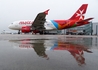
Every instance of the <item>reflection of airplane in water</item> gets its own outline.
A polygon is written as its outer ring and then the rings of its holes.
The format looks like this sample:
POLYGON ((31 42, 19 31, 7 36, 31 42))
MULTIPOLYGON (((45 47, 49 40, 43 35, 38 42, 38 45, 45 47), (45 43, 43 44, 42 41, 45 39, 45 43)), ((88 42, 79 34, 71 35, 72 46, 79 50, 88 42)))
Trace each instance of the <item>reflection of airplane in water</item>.
POLYGON ((29 48, 28 47, 29 45, 29 47, 34 49, 34 50, 37 54, 37 55, 47 59, 49 59, 49 58, 45 52, 47 50, 56 50, 54 51, 61 50, 65 50, 71 53, 71 54, 75 59, 78 63, 80 65, 85 64, 84 51, 90 53, 91 53, 93 52, 88 49, 90 48, 88 48, 83 45, 78 44, 74 44, 71 42, 67 42, 57 41, 54 43, 53 44, 51 48, 51 46, 49 47, 46 46, 49 45, 49 42, 47 43, 44 42, 48 40, 35 40, 37 41, 33 40, 28 40, 30 39, 26 40, 19 40, 21 41, 17 40, 10 40, 10 42, 15 42, 19 43, 20 42, 19 46, 16 47, 23 48, 24 48, 23 46, 24 44, 25 48, 29 48), (32 47, 30 47, 31 46, 32 44, 32 47), (48 45, 45 45, 46 44, 48 45))

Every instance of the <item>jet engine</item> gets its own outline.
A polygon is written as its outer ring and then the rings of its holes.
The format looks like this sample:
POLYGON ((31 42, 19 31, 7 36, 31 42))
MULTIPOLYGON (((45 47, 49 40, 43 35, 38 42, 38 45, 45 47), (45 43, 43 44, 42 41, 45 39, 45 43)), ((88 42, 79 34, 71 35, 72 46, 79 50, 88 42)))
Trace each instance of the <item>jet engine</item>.
POLYGON ((31 34, 36 33, 34 34, 38 33, 43 34, 43 31, 35 30, 37 29, 33 30, 32 29, 30 26, 23 26, 21 30, 22 33, 25 33, 34 32, 31 34))
POLYGON ((23 33, 27 33, 31 32, 31 27, 29 26, 23 26, 21 30, 23 33))

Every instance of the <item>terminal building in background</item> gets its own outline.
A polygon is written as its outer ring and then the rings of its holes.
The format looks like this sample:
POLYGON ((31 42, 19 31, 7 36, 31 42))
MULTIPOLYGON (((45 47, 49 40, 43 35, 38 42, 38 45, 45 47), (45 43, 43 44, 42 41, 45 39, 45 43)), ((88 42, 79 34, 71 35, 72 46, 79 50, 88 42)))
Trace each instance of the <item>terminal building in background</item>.
POLYGON ((98 22, 93 22, 93 35, 98 35, 98 22))

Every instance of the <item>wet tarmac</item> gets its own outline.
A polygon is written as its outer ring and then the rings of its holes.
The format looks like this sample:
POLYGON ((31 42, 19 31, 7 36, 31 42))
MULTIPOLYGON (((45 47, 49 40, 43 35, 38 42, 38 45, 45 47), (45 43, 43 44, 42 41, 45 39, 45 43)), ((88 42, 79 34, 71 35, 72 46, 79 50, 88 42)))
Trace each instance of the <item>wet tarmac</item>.
POLYGON ((70 36, 62 35, 0 35, 0 70, 98 70, 98 37, 96 36, 76 36, 68 35, 70 36))

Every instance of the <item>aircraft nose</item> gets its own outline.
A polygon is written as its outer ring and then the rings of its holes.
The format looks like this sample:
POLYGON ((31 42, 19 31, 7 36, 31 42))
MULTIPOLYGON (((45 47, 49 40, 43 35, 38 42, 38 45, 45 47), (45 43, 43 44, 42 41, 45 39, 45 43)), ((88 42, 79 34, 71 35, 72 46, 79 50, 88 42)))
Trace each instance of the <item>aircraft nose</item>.
POLYGON ((12 25, 9 25, 8 27, 9 29, 13 29, 12 25))

